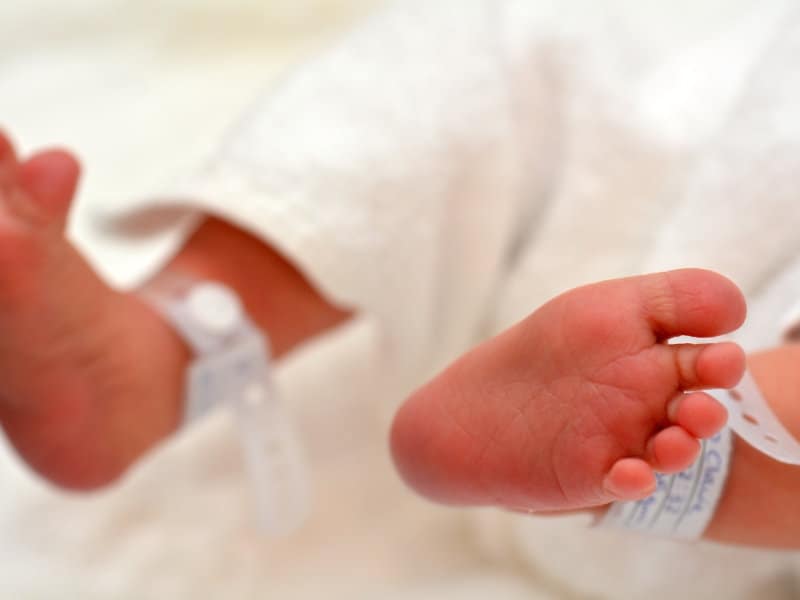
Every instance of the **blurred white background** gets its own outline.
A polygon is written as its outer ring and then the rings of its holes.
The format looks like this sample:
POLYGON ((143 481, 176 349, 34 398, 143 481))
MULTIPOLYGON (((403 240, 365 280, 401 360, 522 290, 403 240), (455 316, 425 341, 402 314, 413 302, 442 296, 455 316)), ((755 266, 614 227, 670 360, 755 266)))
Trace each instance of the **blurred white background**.
MULTIPOLYGON (((34 0, 25 2, 9 1, 0 3, 0 123, 25 151, 47 144, 65 144, 77 152, 86 165, 86 175, 80 198, 108 200, 145 194, 204 157, 254 96, 274 79, 370 10, 378 0, 166 0, 139 2, 132 0, 34 0)), ((81 211, 73 221, 73 230, 81 240, 81 211)))

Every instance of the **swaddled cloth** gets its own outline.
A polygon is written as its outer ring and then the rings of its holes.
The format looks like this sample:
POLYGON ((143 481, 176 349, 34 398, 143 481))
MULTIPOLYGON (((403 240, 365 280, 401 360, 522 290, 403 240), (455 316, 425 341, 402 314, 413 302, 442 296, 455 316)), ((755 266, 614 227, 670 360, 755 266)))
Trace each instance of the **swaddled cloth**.
MULTIPOLYGON (((740 335, 750 349, 776 341, 781 320, 800 293, 797 262, 800 249, 800 53, 800 14, 787 2, 689 3, 684 8, 653 2, 531 2, 527 0, 407 0, 378 15, 340 43, 303 66, 259 100, 213 157, 174 186, 146 199, 93 209, 94 243, 107 263, 127 255, 126 285, 145 278, 177 251, 205 212, 223 217, 280 249, 332 301, 355 309, 371 336, 346 359, 373 365, 373 401, 384 403, 387 416, 405 393, 469 346, 517 320, 565 289, 601 279, 682 266, 714 268, 735 280, 752 300, 750 325, 740 335)), ((491 514, 475 521, 487 552, 525 567, 562 592, 611 598, 746 597, 761 580, 780 571, 789 559, 708 545, 686 546, 587 530, 580 519, 539 520, 491 514)), ((331 371, 324 386, 343 390, 350 382, 331 371)), ((360 407, 351 406, 336 416, 342 424, 360 407)))

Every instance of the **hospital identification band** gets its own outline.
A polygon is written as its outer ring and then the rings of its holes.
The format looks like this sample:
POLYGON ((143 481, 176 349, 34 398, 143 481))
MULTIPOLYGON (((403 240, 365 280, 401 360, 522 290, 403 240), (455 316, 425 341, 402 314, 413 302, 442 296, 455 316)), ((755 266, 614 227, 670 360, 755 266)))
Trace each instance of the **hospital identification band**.
POLYGON ((172 326, 194 353, 194 359, 187 371, 184 419, 185 427, 222 405, 232 408, 238 422, 245 463, 253 484, 260 528, 267 534, 278 535, 290 532, 304 521, 310 504, 309 478, 302 452, 289 418, 276 396, 272 380, 268 340, 247 316, 239 299, 233 291, 219 283, 195 280, 187 277, 173 276, 160 279, 145 287, 142 295, 172 326))
POLYGON ((691 540, 701 536, 713 516, 725 485, 731 453, 732 437, 730 429, 726 428, 714 437, 703 441, 699 458, 689 469, 673 475, 657 474, 657 490, 646 499, 634 502, 617 502, 612 505, 600 523, 604 527, 618 528, 666 537, 691 540))
POLYGON ((787 431, 770 407, 749 370, 737 386, 730 390, 716 390, 708 392, 724 405, 728 412, 728 427, 714 438, 703 442, 701 456, 690 469, 676 475, 657 475, 657 489, 652 496, 637 502, 621 502, 613 504, 599 525, 657 534, 684 539, 692 539, 700 537, 713 516, 718 501, 723 491, 732 449, 732 432, 760 452, 780 462, 800 466, 800 442, 787 431))

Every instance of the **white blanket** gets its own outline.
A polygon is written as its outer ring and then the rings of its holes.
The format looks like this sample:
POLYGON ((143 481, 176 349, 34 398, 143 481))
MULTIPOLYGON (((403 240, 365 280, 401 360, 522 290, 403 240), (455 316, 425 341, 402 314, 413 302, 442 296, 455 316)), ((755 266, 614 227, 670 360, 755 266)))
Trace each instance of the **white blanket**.
MULTIPOLYGON (((279 247, 334 301, 359 309, 357 323, 292 358, 281 375, 285 394, 296 408, 317 469, 319 509, 303 534, 269 547, 249 533, 241 498, 247 496, 230 430, 221 420, 212 422, 145 465, 112 499, 99 499, 77 560, 113 572, 110 582, 131 589, 131 597, 216 597, 387 596, 394 587, 399 597, 529 597, 533 593, 611 598, 746 598, 792 565, 792 557, 700 545, 691 547, 586 530, 583 519, 523 519, 487 511, 471 516, 429 507, 398 485, 385 454, 385 430, 393 405, 434 370, 474 342, 516 320, 565 288, 604 278, 684 265, 715 268, 734 278, 754 301, 753 326, 741 335, 752 348, 775 340, 782 312, 791 305, 800 248, 800 73, 794 63, 800 52, 800 14, 787 2, 583 2, 536 3, 523 0, 408 0, 370 19, 365 26, 299 68, 261 98, 208 161, 156 195, 84 207, 75 224, 81 242, 114 282, 131 286, 177 250, 203 211, 221 215, 279 247), (115 548, 108 532, 120 532, 115 548)), ((87 501, 78 499, 60 514, 85 514, 87 501)), ((48 553, 49 569, 64 565, 48 553)), ((55 544, 69 539, 60 529, 55 544)))

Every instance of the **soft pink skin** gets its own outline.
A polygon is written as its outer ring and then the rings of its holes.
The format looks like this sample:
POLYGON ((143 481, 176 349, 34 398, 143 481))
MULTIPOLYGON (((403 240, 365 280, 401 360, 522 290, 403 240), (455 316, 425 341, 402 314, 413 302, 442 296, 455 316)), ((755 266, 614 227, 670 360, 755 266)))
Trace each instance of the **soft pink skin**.
POLYGON ((169 334, 147 308, 135 299, 112 291, 98 277, 63 235, 68 212, 79 181, 80 166, 70 153, 59 150, 45 151, 25 160, 18 157, 8 138, 0 133, 0 422, 14 446, 31 466, 57 484, 74 489, 91 489, 117 478, 132 459, 172 430, 179 416, 176 405, 165 402, 165 397, 143 381, 162 380, 165 394, 179 395, 179 381, 168 372, 178 368, 179 355, 169 334), (131 417, 132 406, 148 418, 142 422, 131 417))
POLYGON ((745 301, 734 284, 713 272, 692 269, 604 282, 573 290, 551 301, 516 326, 472 350, 407 400, 395 417, 391 442, 396 465, 410 486, 433 499, 453 504, 494 505, 540 511, 572 510, 645 497, 654 489, 654 471, 677 472, 692 464, 699 450, 698 438, 714 435, 725 423, 724 409, 703 392, 683 397, 685 391, 734 386, 743 374, 746 357, 736 344, 669 345, 664 342, 678 335, 708 337, 728 333, 742 324, 746 312, 745 301))
MULTIPOLYGON (((8 138, 0 131, 0 424, 24 460, 46 479, 65 488, 87 490, 105 486, 120 477, 130 465, 176 429, 183 409, 183 385, 190 354, 180 338, 137 294, 119 294, 103 283, 62 233, 81 171, 73 155, 61 150, 43 152, 25 160, 17 155, 8 138)), ((254 321, 270 334, 274 355, 281 356, 297 345, 349 318, 349 313, 327 303, 290 263, 263 242, 221 221, 208 218, 166 269, 219 281, 237 290, 254 321), (262 277, 252 277, 254 267, 262 277)))

